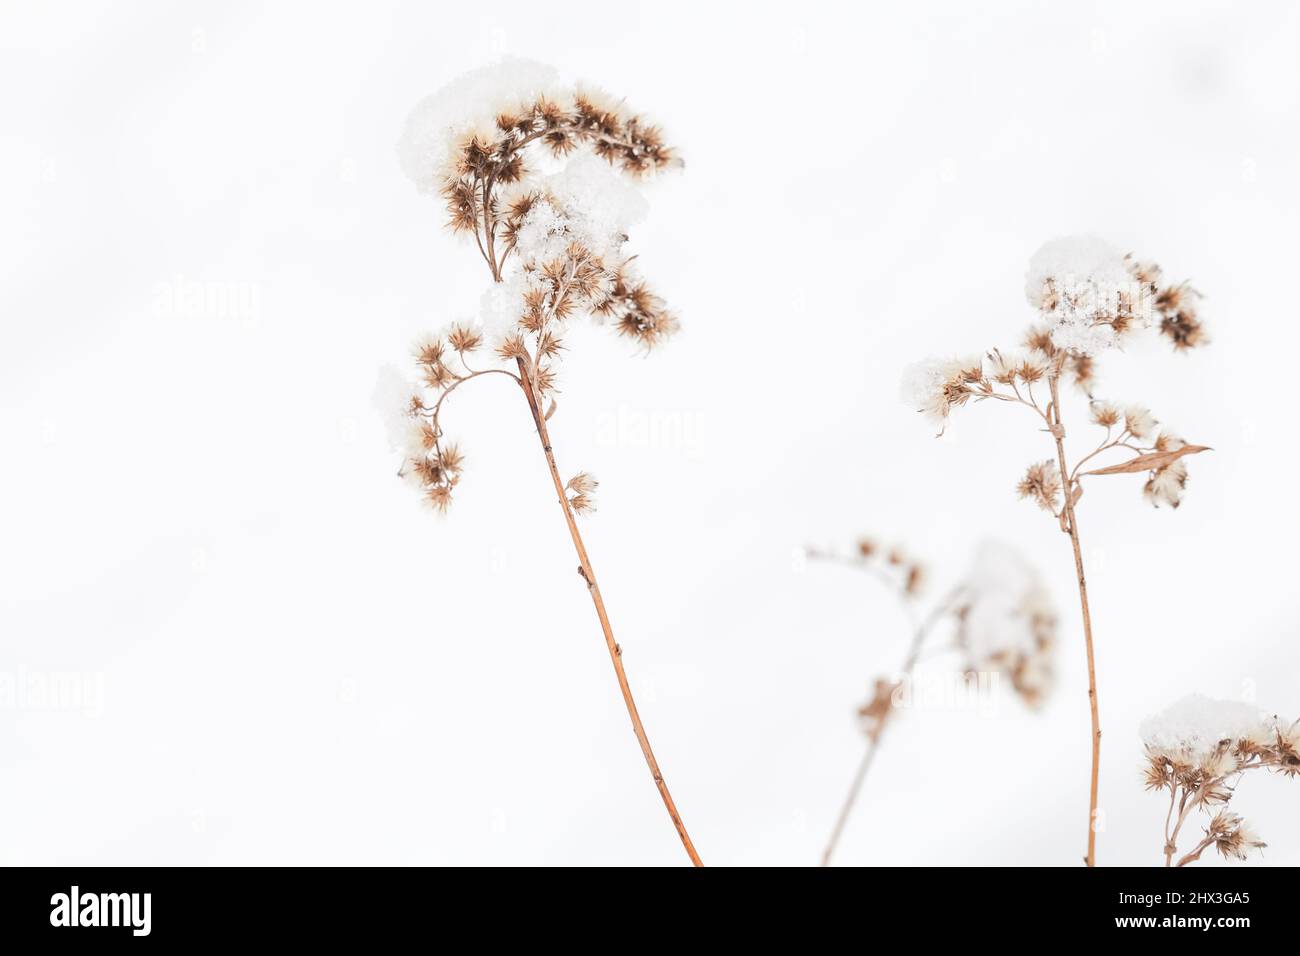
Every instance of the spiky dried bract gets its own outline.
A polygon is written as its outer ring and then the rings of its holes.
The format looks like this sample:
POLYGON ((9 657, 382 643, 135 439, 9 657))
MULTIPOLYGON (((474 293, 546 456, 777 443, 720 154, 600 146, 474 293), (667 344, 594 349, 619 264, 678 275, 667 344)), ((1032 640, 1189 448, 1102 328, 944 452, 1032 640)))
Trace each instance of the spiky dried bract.
POLYGON ((1091 415, 1093 423, 1109 429, 1117 425, 1123 416, 1119 409, 1109 402, 1094 402, 1091 407, 1091 415))
MULTIPOLYGON (((1152 470, 1142 492, 1155 507, 1166 504, 1175 509, 1180 506, 1185 491, 1188 478, 1188 467, 1185 459, 1180 458, 1152 470)), ((1159 452, 1172 451, 1185 447, 1186 443, 1179 436, 1167 430, 1159 435, 1152 449, 1159 452)))
POLYGON ((1198 347, 1208 343, 1208 336, 1197 312, 1197 306, 1201 295, 1187 282, 1172 284, 1163 284, 1161 269, 1153 263, 1139 263, 1130 255, 1126 261, 1132 274, 1152 301, 1159 323, 1158 327, 1161 334, 1169 339, 1175 350, 1180 351, 1198 347))
POLYGON ((599 487, 599 482, 586 472, 580 472, 571 478, 565 485, 571 507, 576 514, 589 514, 595 511, 594 491, 599 487))
MULTIPOLYGON (((1162 713, 1143 722, 1140 731, 1145 746, 1144 783, 1149 790, 1169 790, 1171 804, 1183 809, 1173 830, 1166 833, 1166 858, 1171 861, 1183 821, 1192 810, 1225 807, 1235 796, 1238 784, 1249 770, 1263 769, 1288 777, 1300 776, 1300 721, 1289 723, 1263 713, 1253 705, 1192 695, 1182 699, 1162 713)), ((1245 860, 1247 850, 1264 847, 1236 814, 1222 808, 1209 823, 1204 841, 1177 864, 1193 863, 1204 849, 1213 844, 1224 857, 1245 860)))
POLYGON ((570 490, 578 494, 592 494, 598 486, 599 482, 586 472, 580 472, 574 476, 566 483, 566 487, 570 490))
POLYGON ((972 398, 978 398, 991 390, 981 359, 976 357, 964 360, 951 359, 945 360, 933 359, 914 364, 905 371, 902 386, 903 400, 943 428, 953 409, 963 406, 972 398))
POLYGON ((1131 406, 1124 410, 1124 419, 1125 427, 1129 434, 1140 440, 1150 437, 1158 423, 1150 411, 1140 406, 1131 406))
POLYGON ((1220 811, 1210 822, 1205 831, 1208 838, 1212 840, 1217 851, 1226 859, 1247 860, 1249 849, 1262 849, 1266 846, 1240 816, 1230 811, 1220 811))
POLYGON ((1017 487, 1018 494, 1022 498, 1032 499, 1043 509, 1056 515, 1059 510, 1062 485, 1058 464, 1053 460, 1047 460, 1030 465, 1017 487))
POLYGON ((448 334, 448 346, 458 353, 472 352, 482 344, 482 334, 471 326, 458 324, 452 326, 448 334))

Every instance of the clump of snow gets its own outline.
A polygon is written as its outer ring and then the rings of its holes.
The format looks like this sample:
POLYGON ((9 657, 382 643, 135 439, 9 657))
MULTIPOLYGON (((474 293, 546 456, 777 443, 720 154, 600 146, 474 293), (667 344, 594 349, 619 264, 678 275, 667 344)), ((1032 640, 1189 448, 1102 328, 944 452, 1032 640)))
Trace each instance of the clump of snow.
POLYGON ((1139 733, 1147 747, 1153 752, 1198 760, 1213 754, 1221 741, 1242 739, 1259 740, 1266 738, 1269 728, 1267 720, 1257 707, 1246 703, 1212 699, 1196 693, 1183 698, 1161 713, 1144 721, 1140 726, 1139 733))
POLYGON ((390 364, 380 368, 372 395, 372 404, 381 416, 389 443, 393 451, 407 451, 410 445, 413 426, 419 428, 410 413, 411 399, 421 391, 416 384, 401 374, 397 368, 390 364))
POLYGON ((979 546, 974 562, 962 585, 968 596, 963 625, 967 648, 975 660, 985 660, 1006 652, 1031 653, 1036 650, 1040 633, 1036 615, 1043 612, 1052 615, 1050 600, 1036 569, 1015 549, 1001 542, 989 540, 979 546))
POLYGON ((576 241, 611 265, 617 258, 630 228, 645 218, 649 206, 639 191, 605 161, 589 154, 579 154, 560 170, 542 181, 543 199, 536 203, 525 219, 518 240, 518 251, 522 262, 543 262, 561 255, 569 243, 576 241))
POLYGON ((942 391, 943 386, 948 380, 954 363, 948 360, 931 358, 922 361, 911 363, 904 368, 900 382, 899 396, 906 405, 920 411, 929 411, 934 394, 942 391))
POLYGON ((496 64, 478 69, 463 75, 419 102, 408 117, 398 147, 400 166, 421 192, 438 193, 454 159, 454 146, 460 137, 477 130, 491 131, 497 115, 553 91, 558 81, 558 72, 551 67, 528 60, 508 58, 496 64))
POLYGON ((491 284, 480 298, 480 308, 475 324, 482 335, 486 346, 493 351, 507 337, 520 329, 518 324, 522 313, 525 294, 539 284, 536 272, 515 270, 500 282, 491 284))
MULTIPOLYGON (((1100 319, 1116 315, 1123 303, 1140 312, 1145 306, 1145 292, 1130 271, 1123 254, 1101 239, 1086 236, 1058 239, 1047 242, 1031 258, 1026 277, 1025 293, 1030 304, 1041 310, 1050 324, 1053 343, 1059 348, 1091 355, 1114 346, 1117 341, 1115 329, 1100 319)), ((1148 318, 1139 314, 1136 319, 1144 322, 1148 318)))

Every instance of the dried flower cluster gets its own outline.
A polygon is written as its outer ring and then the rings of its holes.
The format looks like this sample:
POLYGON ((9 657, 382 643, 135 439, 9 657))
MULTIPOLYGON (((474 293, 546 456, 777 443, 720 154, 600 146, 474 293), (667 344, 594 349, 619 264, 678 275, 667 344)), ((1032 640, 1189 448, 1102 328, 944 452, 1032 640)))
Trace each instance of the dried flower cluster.
POLYGON ((1197 311, 1199 295, 1186 283, 1166 284, 1159 268, 1123 255, 1104 242, 1089 237, 1050 241, 1032 258, 1026 278, 1026 298, 1038 312, 1038 321, 1027 333, 1020 348, 957 360, 932 360, 912 366, 904 376, 903 398, 944 429, 954 409, 988 400, 1023 406, 1034 413, 1054 442, 1054 456, 1029 464, 1017 488, 1020 495, 1052 514, 1071 541, 1079 587, 1088 669, 1093 742, 1087 863, 1095 863, 1095 830, 1100 752, 1100 726, 1096 692, 1095 657, 1076 509, 1084 490, 1083 478, 1123 474, 1145 474, 1144 495, 1153 505, 1180 506, 1188 479, 1186 457, 1208 449, 1188 443, 1168 428, 1158 428, 1156 418, 1144 406, 1115 404, 1097 399, 1094 390, 1098 354, 1120 345, 1140 329, 1154 327, 1180 352, 1206 343, 1207 337, 1197 311), (1066 457, 1061 382, 1073 383, 1089 397, 1092 423, 1105 430, 1100 442, 1071 466, 1066 457), (1102 455, 1125 457, 1106 466, 1084 468, 1102 455))
POLYGON ((410 382, 394 371, 385 372, 378 397, 390 412, 390 440, 402 455, 401 476, 417 487, 434 510, 445 512, 462 475, 463 455, 444 436, 442 411, 447 398, 465 383, 487 375, 505 376, 519 386, 526 400, 579 563, 579 571, 593 602, 632 728, 663 803, 693 864, 702 865, 669 791, 640 719, 594 571, 574 517, 593 512, 597 481, 585 471, 563 480, 556 464, 547 423, 556 411, 557 373, 567 322, 583 313, 608 322, 647 349, 658 344, 677 328, 677 321, 638 276, 624 248, 627 226, 642 214, 644 202, 627 183, 676 163, 657 128, 597 92, 556 89, 554 70, 515 60, 471 74, 419 104, 408 121, 399 149, 402 166, 421 191, 439 194, 446 203, 451 231, 472 235, 493 281, 475 321, 454 323, 417 344, 413 353, 420 380, 410 382))
POLYGON ((896 676, 879 676, 873 681, 871 694, 856 712, 868 744, 821 862, 828 865, 883 735, 899 706, 900 692, 911 679, 926 643, 939 625, 951 624, 954 637, 943 649, 958 652, 961 670, 968 675, 994 673, 1008 677, 1017 696, 1033 710, 1041 706, 1055 681, 1056 616, 1051 600, 1035 569, 1009 546, 991 540, 982 544, 968 573, 947 596, 935 603, 923 619, 915 616, 925 577, 924 566, 899 547, 882 547, 874 538, 860 538, 852 553, 810 548, 805 551, 810 558, 843 564, 872 573, 897 595, 917 623, 903 663, 896 676))
MULTIPOLYGON (((508 374, 524 388, 536 415, 553 415, 567 322, 583 314, 607 323, 648 350, 676 331, 679 322, 644 282, 624 249, 628 226, 644 213, 644 202, 625 178, 639 179, 677 163, 658 129, 597 91, 557 89, 553 70, 516 62, 476 73, 421 103, 409 119, 401 147, 404 168, 422 190, 439 193, 446 203, 451 230, 472 235, 494 281, 475 320, 455 323, 417 344, 415 356, 420 378, 396 407, 396 413, 415 422, 415 429, 398 422, 390 429, 404 458, 402 474, 411 478, 434 508, 445 511, 459 476, 458 458, 445 440, 441 415, 444 400, 463 383, 486 374, 508 374)), ((585 512, 591 496, 579 493, 577 500, 585 512)))
POLYGON ((1026 297, 1039 311, 1055 348, 1087 357, 1121 344, 1133 332, 1154 325, 1179 349, 1205 344, 1205 334, 1196 312, 1198 293, 1187 284, 1164 285, 1159 267, 1118 253, 1111 245, 1092 237, 1077 237, 1047 242, 1032 259, 1026 280, 1026 297))
POLYGON ((1169 790, 1170 802, 1165 824, 1164 847, 1166 866, 1183 866, 1197 860, 1211 846, 1224 857, 1245 861, 1248 851, 1266 846, 1238 814, 1226 810, 1244 773, 1261 768, 1289 777, 1300 776, 1300 721, 1290 722, 1264 715, 1251 705, 1193 695, 1183 699, 1159 715, 1144 722, 1140 730, 1146 750, 1145 785, 1151 791, 1169 790), (1213 813, 1198 844, 1175 862, 1179 834, 1194 809, 1213 813))

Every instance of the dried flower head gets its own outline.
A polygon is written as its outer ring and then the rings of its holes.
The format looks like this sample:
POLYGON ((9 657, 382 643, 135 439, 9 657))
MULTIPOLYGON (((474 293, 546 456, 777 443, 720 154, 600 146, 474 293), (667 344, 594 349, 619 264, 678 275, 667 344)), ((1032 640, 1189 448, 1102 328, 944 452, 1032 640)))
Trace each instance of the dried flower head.
POLYGON ((1228 811, 1220 811, 1210 822, 1205 831, 1208 838, 1212 840, 1217 851, 1226 859, 1247 860, 1249 849, 1262 849, 1266 846, 1240 816, 1228 811))
POLYGON ((1120 344, 1129 333, 1155 324, 1179 351, 1205 344, 1207 337, 1196 310, 1199 294, 1186 283, 1165 285, 1158 265, 1138 262, 1132 255, 1123 255, 1104 241, 1090 237, 1075 237, 1047 242, 1032 258, 1026 280, 1026 297, 1042 314, 1055 347, 1086 357, 1120 344))
POLYGON ((570 505, 576 514, 587 514, 595 512, 594 493, 600 483, 586 472, 580 472, 567 482, 565 488, 570 493, 569 497, 570 505))
POLYGON ((960 407, 983 391, 987 381, 980 358, 972 358, 965 360, 930 360, 912 365, 905 371, 902 386, 903 400, 941 426, 945 424, 952 409, 960 407))
MULTIPOLYGON (((1234 797, 1238 783, 1251 769, 1266 769, 1290 777, 1300 774, 1300 756, 1289 733, 1296 727, 1264 714, 1252 705, 1190 695, 1141 725, 1140 732, 1145 746, 1144 783, 1149 790, 1169 790, 1171 813, 1165 836, 1166 865, 1172 865, 1182 827, 1192 810, 1226 806, 1234 797), (1172 808, 1178 808, 1176 820, 1172 808)), ((1248 850, 1265 846, 1236 814, 1222 808, 1211 820, 1200 843, 1177 862, 1180 867, 1196 860, 1211 845, 1226 858, 1246 860, 1248 850)))
MULTIPOLYGON (((415 477, 426 498, 440 511, 446 509, 460 473, 449 465, 441 417, 445 399, 465 382, 487 374, 507 374, 523 386, 536 415, 549 417, 556 407, 566 325, 585 314, 648 349, 659 345, 678 328, 678 320, 641 277, 625 247, 631 225, 645 216, 646 204, 632 182, 678 163, 656 127, 597 90, 559 88, 555 70, 515 59, 469 75, 419 104, 409 118, 398 150, 404 170, 423 192, 438 193, 446 204, 450 229, 472 236, 495 281, 483 298, 476 321, 455 323, 417 343, 414 356, 422 385, 414 397, 402 398, 401 414, 424 420, 426 445, 420 455, 408 454, 400 474, 415 477)), ((568 503, 579 514, 593 511, 591 491, 572 490, 568 503)))
POLYGON ((1060 504, 1060 496, 1062 488, 1061 478, 1057 463, 1052 460, 1047 460, 1030 465, 1017 487, 1018 494, 1022 498, 1032 499, 1044 510, 1056 514, 1060 504))

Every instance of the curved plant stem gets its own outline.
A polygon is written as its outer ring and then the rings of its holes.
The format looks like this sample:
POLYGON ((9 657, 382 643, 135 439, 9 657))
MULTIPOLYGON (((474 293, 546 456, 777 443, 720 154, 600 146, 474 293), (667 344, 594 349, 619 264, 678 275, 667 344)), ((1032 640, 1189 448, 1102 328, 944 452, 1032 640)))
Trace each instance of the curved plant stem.
POLYGON ((528 402, 547 463, 579 562, 578 570, 586 584, 598 617, 624 702, 636 737, 660 795, 688 855, 695 866, 703 866, 674 802, 655 757, 637 709, 621 658, 621 648, 615 641, 605 606, 588 556, 554 458, 544 415, 541 410, 533 387, 530 369, 525 359, 519 359, 520 383, 528 402))
POLYGON ((1049 380, 1051 392, 1050 423, 1057 451, 1059 470, 1065 483, 1063 513, 1065 529, 1070 536, 1076 569, 1087 658, 1092 745, 1089 817, 1086 862, 1089 867, 1095 866, 1095 845, 1099 779, 1099 765, 1101 736, 1095 670, 1095 655, 1085 573, 1075 511, 1075 482, 1070 480, 1063 443, 1064 436, 1059 397, 1059 378, 1054 374, 1049 380))
MULTIPOLYGON (((827 844, 822 854, 821 867, 828 866, 857 799, 863 783, 873 762, 888 722, 886 718, 879 726, 877 732, 869 737, 866 749, 860 762, 827 844)), ((942 601, 922 623, 916 626, 901 673, 901 679, 905 681, 911 676, 932 626, 948 611, 956 592, 942 601)))
POLYGON ((879 745, 880 733, 869 739, 867 747, 859 764, 844 803, 837 818, 836 823, 822 855, 821 866, 828 867, 832 856, 855 803, 864 780, 872 764, 879 745))
MULTIPOLYGON (((546 422, 533 382, 533 364, 531 358, 517 358, 519 375, 516 379, 525 395, 579 562, 578 570, 586 584, 598 617, 624 702, 632 723, 633 730, 664 804, 691 861, 697 867, 703 864, 682 821, 655 757, 637 709, 621 658, 621 648, 615 641, 602 596, 553 454, 546 422)), ((475 228, 475 237, 495 283, 502 282, 501 264, 510 250, 506 250, 499 261, 496 255, 496 223, 494 215, 493 176, 482 182, 482 237, 475 228)), ((522 146, 541 133, 528 136, 518 145, 522 146)))

